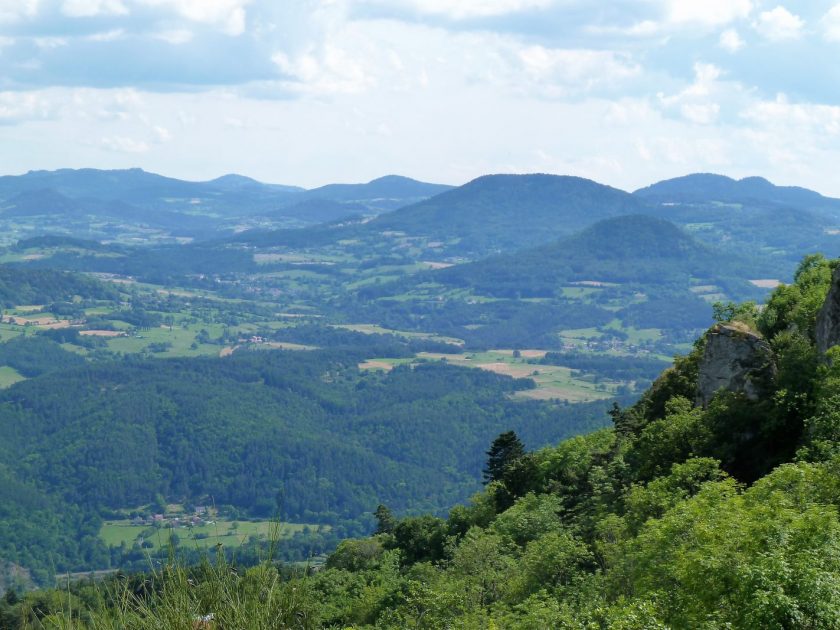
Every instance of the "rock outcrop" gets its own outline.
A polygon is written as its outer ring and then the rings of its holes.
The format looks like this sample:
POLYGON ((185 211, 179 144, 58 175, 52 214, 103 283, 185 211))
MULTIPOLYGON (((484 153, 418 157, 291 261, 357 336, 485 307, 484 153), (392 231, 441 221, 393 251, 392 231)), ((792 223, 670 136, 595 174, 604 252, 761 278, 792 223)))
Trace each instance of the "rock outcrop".
POLYGON ((707 333, 704 353, 699 366, 697 404, 705 407, 717 392, 722 389, 744 395, 748 400, 757 401, 769 389, 776 376, 776 367, 772 349, 762 337, 747 326, 736 322, 716 325, 707 333))
POLYGON ((825 302, 817 317, 816 330, 816 341, 819 352, 824 353, 834 346, 840 344, 840 267, 835 272, 832 280, 832 284, 825 302))

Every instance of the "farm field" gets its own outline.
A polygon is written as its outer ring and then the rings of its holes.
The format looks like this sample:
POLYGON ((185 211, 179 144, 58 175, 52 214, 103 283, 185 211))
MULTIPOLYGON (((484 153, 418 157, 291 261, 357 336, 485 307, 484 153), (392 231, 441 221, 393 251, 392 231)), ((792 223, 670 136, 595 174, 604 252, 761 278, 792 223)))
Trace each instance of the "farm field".
POLYGON ((262 540, 269 540, 274 536, 282 540, 309 529, 314 530, 328 530, 330 526, 289 523, 277 523, 273 521, 236 521, 219 519, 212 523, 192 526, 158 527, 132 524, 129 519, 105 521, 98 535, 107 546, 119 546, 124 543, 130 548, 135 542, 145 541, 148 549, 155 550, 168 545, 171 535, 176 535, 181 546, 213 547, 218 544, 227 547, 238 547, 254 536, 262 540))
POLYGON ((0 367, 0 389, 4 389, 9 387, 20 381, 26 380, 26 378, 14 369, 8 366, 0 367))
POLYGON ((374 358, 360 364, 360 369, 389 370, 398 365, 413 363, 420 361, 445 361, 453 365, 481 369, 516 378, 532 378, 536 384, 536 389, 520 391, 514 395, 518 398, 537 400, 563 400, 571 403, 588 402, 610 398, 623 383, 607 381, 595 384, 592 379, 574 377, 570 368, 558 366, 528 363, 528 359, 538 359, 545 356, 546 351, 533 349, 519 351, 519 356, 515 358, 513 350, 500 349, 477 353, 467 353, 463 355, 421 352, 417 354, 415 359, 400 359, 374 358))
POLYGON ((334 327, 364 334, 391 334, 411 339, 421 339, 456 345, 463 345, 463 340, 431 333, 401 331, 387 328, 374 324, 335 324, 334 327))

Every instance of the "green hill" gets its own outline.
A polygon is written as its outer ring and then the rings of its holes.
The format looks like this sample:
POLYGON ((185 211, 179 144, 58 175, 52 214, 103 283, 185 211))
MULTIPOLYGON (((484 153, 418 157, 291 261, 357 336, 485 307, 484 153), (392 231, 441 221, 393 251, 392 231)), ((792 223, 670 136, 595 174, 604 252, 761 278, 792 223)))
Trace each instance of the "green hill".
POLYGON ((657 286, 681 284, 687 289, 692 278, 714 283, 724 277, 748 277, 750 270, 746 262, 703 245, 668 221, 640 215, 632 215, 602 221, 586 229, 579 234, 550 244, 439 271, 435 277, 442 283, 473 287, 482 294, 500 296, 545 297, 555 295, 560 287, 571 282, 610 283, 634 283, 657 286))
POLYGON ((750 177, 737 180, 722 175, 708 174, 693 174, 663 181, 635 191, 633 195, 651 202, 661 203, 665 202, 678 203, 707 202, 715 201, 732 203, 755 202, 767 203, 782 207, 813 210, 840 211, 840 200, 826 197, 816 192, 801 187, 777 186, 762 177, 750 177))
POLYGON ((45 269, 30 269, 0 264, 0 305, 7 308, 22 305, 39 305, 62 301, 71 301, 77 296, 84 299, 115 299, 119 294, 113 287, 82 275, 45 269))
POLYGON ((490 175, 479 178, 465 185, 422 202, 379 217, 365 227, 370 231, 399 231, 411 236, 424 236, 445 242, 444 250, 450 254, 477 257, 501 251, 509 251, 556 239, 560 236, 574 233, 600 219, 643 211, 644 205, 627 193, 582 178, 535 174, 531 175, 490 175))
POLYGON ((682 225, 701 241, 761 261, 768 277, 789 280, 798 260, 804 255, 817 251, 834 251, 840 243, 840 201, 803 188, 775 186, 763 178, 754 177, 737 180, 718 175, 697 174, 658 183, 635 192, 634 196, 650 204, 649 213, 682 225))
POLYGON ((407 628, 732 628, 840 628, 840 372, 837 346, 826 356, 817 349, 815 338, 823 339, 826 316, 837 325, 840 263, 812 255, 798 267, 794 284, 777 288, 762 311, 747 303, 720 314, 723 320, 699 339, 692 351, 664 373, 635 405, 610 410, 614 426, 529 453, 514 432, 504 431, 488 444, 484 488, 466 504, 453 507, 445 519, 429 515, 400 517, 383 504, 376 509, 377 532, 373 537, 343 540, 321 570, 282 574, 269 561, 245 573, 224 562, 190 571, 176 565, 159 574, 154 593, 135 598, 136 582, 115 579, 109 585, 123 596, 107 597, 83 583, 69 587, 64 599, 40 593, 4 605, 7 611, 24 615, 38 601, 62 620, 86 607, 94 623, 80 619, 76 627, 149 627, 182 624, 212 612, 215 623, 237 627, 266 627, 269 618, 300 627, 407 628), (710 370, 723 370, 708 399, 699 397, 710 370), (739 378, 742 369, 755 370, 752 381, 739 378), (738 361, 721 360, 721 352, 738 354, 738 361))
MULTIPOLYGON (((149 504, 161 495, 172 501, 230 505, 244 515, 337 525, 359 533, 369 529, 370 514, 383 499, 402 510, 439 512, 473 493, 485 443, 506 426, 513 426, 535 446, 599 426, 604 404, 568 408, 550 403, 513 401, 509 395, 534 383, 480 371, 435 364, 398 368, 387 374, 360 372, 357 366, 367 356, 360 352, 240 352, 224 359, 126 360, 108 363, 69 364, 11 387, 0 395, 0 472, 5 468, 20 483, 44 496, 44 519, 53 505, 68 505, 79 518, 63 524, 69 535, 75 530, 81 542, 64 556, 51 539, 42 543, 52 554, 52 566, 27 550, 42 544, 35 529, 0 543, 0 558, 36 570, 41 579, 52 568, 60 571, 108 568, 112 559, 96 540, 83 540, 82 524, 97 523, 102 513, 149 504)), ((0 525, 12 529, 27 512, 9 507, 0 525)), ((52 537, 62 521, 58 512, 43 535, 52 537)))
POLYGON ((747 279, 763 277, 761 265, 705 245, 668 221, 642 215, 629 215, 601 221, 573 236, 537 247, 491 257, 475 262, 418 274, 389 283, 368 285, 358 290, 357 305, 343 305, 345 311, 355 308, 354 316, 361 321, 386 321, 394 328, 434 331, 465 340, 470 348, 533 347, 559 349, 563 342, 557 334, 566 329, 592 329, 617 320, 625 327, 660 329, 675 339, 694 334, 711 322, 712 302, 761 297, 762 291, 749 283, 747 279))

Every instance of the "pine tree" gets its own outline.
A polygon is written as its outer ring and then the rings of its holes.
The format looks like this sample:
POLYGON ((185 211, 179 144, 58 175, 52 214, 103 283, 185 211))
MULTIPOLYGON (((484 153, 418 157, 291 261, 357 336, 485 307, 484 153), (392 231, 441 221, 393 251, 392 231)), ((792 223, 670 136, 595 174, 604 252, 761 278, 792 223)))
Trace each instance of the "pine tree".
POLYGON ((377 525, 376 534, 391 534, 396 526, 397 522, 391 511, 387 506, 380 504, 375 511, 374 515, 377 520, 377 525))
POLYGON ((490 448, 487 452, 488 458, 486 466, 483 471, 484 483, 487 484, 493 481, 501 480, 506 469, 514 462, 520 458, 525 454, 524 446, 514 431, 509 431, 499 435, 493 442, 490 448))

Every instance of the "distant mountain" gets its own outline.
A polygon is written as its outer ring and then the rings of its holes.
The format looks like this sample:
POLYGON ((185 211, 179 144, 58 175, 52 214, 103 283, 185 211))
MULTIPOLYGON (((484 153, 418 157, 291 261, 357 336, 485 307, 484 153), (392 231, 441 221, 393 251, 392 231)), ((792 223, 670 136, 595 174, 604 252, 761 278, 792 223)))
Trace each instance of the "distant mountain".
POLYGON ((150 173, 138 168, 124 170, 64 169, 53 171, 31 171, 22 176, 0 176, 0 199, 8 200, 19 194, 49 189, 71 199, 97 199, 103 201, 121 201, 139 207, 190 213, 219 213, 229 215, 246 215, 277 208, 301 192, 299 188, 269 185, 237 175, 230 175, 207 182, 190 182, 150 173))
POLYGON ((350 201, 344 202, 320 198, 311 198, 285 207, 266 215, 272 218, 281 218, 296 219, 310 223, 324 223, 355 216, 362 216, 371 213, 371 209, 362 203, 350 201))
POLYGON ((119 200, 106 200, 94 198, 70 198, 52 189, 40 189, 22 192, 4 201, 0 201, 0 220, 6 219, 41 218, 48 217, 66 227, 99 223, 105 220, 116 222, 123 222, 169 230, 174 232, 187 231, 192 233, 203 232, 217 222, 214 218, 196 216, 178 212, 153 208, 140 208, 119 200))
POLYGON ((750 177, 738 180, 725 176, 713 174, 692 174, 685 176, 660 182, 636 191, 633 195, 654 203, 690 203, 714 201, 728 203, 761 202, 800 209, 840 211, 840 199, 828 198, 814 191, 799 187, 777 186, 762 177, 750 177))
POLYGON ((493 253, 513 250, 552 240, 575 232, 600 219, 645 211, 644 203, 625 192, 581 178, 538 174, 528 175, 491 175, 478 178, 465 185, 427 200, 379 217, 367 224, 366 229, 374 231, 399 231, 411 236, 423 236, 439 239, 447 251, 475 257, 493 253))
POLYGON ((343 202, 357 202, 379 212, 393 210, 451 190, 452 186, 428 183, 401 176, 388 175, 363 184, 332 184, 306 191, 303 195, 306 199, 319 199, 343 202))
POLYGON ((672 223, 662 219, 640 215, 629 215, 601 221, 574 236, 545 245, 438 271, 435 276, 439 282, 470 287, 482 294, 496 296, 546 297, 555 295, 560 287, 571 282, 612 283, 638 283, 648 285, 682 285, 687 290, 690 278, 717 279, 723 276, 743 275, 749 266, 743 261, 701 244, 672 223))
POLYGON ((112 208, 118 202, 137 208, 213 218, 227 218, 264 216, 278 220, 291 219, 313 223, 359 214, 377 214, 417 202, 448 190, 450 186, 426 183, 403 177, 386 176, 364 184, 334 184, 308 191, 299 187, 263 183, 243 175, 230 174, 205 182, 183 181, 134 168, 125 170, 63 169, 52 171, 31 171, 23 175, 0 177, 0 207, 18 206, 18 215, 34 216, 58 213, 68 215, 85 215, 112 208), (71 201, 85 200, 82 206, 71 201), (343 209, 335 204, 351 204, 343 209))
POLYGON ((252 178, 235 174, 228 174, 203 183, 220 190, 235 191, 246 189, 260 189, 271 188, 269 189, 293 193, 305 192, 305 189, 301 187, 262 183, 252 178))
POLYGON ((682 225, 703 242, 718 245, 764 261, 765 273, 789 281, 796 263, 803 255, 817 251, 836 251, 840 244, 840 201, 803 188, 776 186, 762 178, 754 177, 738 180, 719 175, 695 174, 658 183, 635 192, 634 196, 650 204, 649 213, 682 225))

